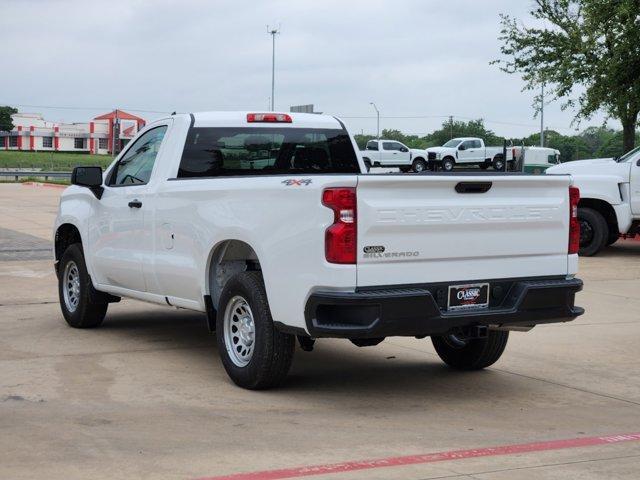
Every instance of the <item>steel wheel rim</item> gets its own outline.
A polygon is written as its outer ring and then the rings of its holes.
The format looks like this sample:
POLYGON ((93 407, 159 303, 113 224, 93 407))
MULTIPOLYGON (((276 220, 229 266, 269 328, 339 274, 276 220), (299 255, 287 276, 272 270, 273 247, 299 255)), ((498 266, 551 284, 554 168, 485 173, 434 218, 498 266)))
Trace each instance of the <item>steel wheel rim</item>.
POLYGON ((584 220, 579 220, 580 228, 580 246, 585 247, 589 245, 593 242, 594 236, 594 232, 592 227, 590 223, 584 220))
POLYGON ((254 317, 248 302, 241 296, 234 296, 228 303, 224 315, 224 334, 225 346, 230 359, 237 367, 246 367, 250 362, 254 351, 255 343, 255 326, 254 317))
POLYGON ((415 172, 421 172, 425 170, 424 164, 421 162, 416 162, 414 169, 415 172))
POLYGON ((78 306, 80 298, 80 277, 79 270, 75 262, 71 261, 66 264, 62 279, 63 285, 63 296, 66 308, 71 313, 75 312, 78 306))

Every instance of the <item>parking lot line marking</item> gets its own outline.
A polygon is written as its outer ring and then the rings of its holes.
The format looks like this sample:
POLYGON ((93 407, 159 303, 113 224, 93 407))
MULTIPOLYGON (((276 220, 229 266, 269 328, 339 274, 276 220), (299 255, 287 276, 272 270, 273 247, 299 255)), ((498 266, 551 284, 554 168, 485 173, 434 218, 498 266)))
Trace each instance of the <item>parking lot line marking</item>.
POLYGON ((448 451, 424 454, 392 457, 385 458, 300 467, 242 473, 211 477, 203 477, 198 480, 277 480, 355 471, 387 467, 397 467, 409 465, 461 460, 471 458, 498 456, 593 446, 636 441, 640 441, 640 432, 633 433, 565 439, 470 449, 448 451))

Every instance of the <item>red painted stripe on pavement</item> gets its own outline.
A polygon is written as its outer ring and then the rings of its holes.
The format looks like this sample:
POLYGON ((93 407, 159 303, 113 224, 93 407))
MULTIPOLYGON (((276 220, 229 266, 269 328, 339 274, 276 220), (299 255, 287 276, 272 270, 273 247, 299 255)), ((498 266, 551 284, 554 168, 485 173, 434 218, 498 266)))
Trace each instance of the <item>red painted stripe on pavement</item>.
POLYGON ((402 456, 368 460, 319 465, 253 472, 201 478, 200 480, 277 480, 327 474, 347 472, 388 467, 397 467, 416 464, 423 464, 472 458, 508 455, 542 451, 557 450, 627 442, 640 441, 640 432, 607 436, 587 437, 519 444, 462 450, 458 450, 416 455, 402 456))

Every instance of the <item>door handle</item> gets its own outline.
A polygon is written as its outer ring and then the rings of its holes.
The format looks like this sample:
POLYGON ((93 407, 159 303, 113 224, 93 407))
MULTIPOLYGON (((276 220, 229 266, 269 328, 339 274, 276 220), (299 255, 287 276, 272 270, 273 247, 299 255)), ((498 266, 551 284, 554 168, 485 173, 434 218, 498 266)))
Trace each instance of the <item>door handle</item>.
POLYGON ((128 206, 131 208, 141 208, 142 206, 142 202, 136 199, 134 199, 128 203, 128 206))

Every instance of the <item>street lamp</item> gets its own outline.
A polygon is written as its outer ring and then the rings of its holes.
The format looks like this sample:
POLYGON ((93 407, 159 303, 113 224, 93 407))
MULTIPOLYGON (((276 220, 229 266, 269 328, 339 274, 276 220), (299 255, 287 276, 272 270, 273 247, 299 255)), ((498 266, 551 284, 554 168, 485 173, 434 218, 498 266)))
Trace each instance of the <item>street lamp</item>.
POLYGON ((380 113, 375 103, 374 102, 370 102, 370 103, 376 111, 377 115, 377 132, 376 137, 379 141, 380 127, 380 113))
POLYGON ((271 90, 271 111, 274 111, 274 104, 275 82, 275 43, 276 35, 280 33, 279 28, 275 28, 271 29, 267 25, 267 31, 272 37, 272 67, 271 90))

